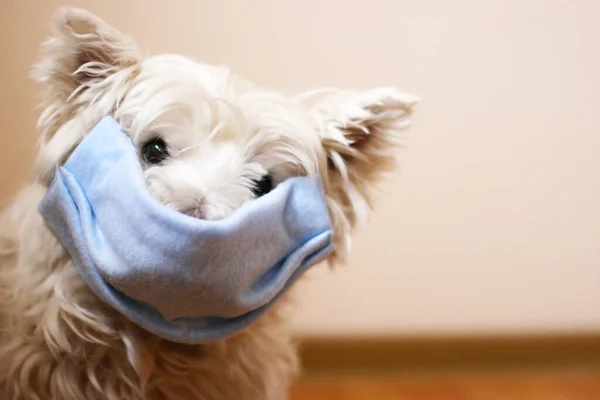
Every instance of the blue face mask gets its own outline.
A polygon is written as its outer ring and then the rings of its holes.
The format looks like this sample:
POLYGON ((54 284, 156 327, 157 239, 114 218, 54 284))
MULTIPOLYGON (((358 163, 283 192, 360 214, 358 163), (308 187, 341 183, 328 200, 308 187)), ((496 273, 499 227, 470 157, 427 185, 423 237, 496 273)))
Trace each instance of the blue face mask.
POLYGON ((199 220, 170 209, 157 201, 148 192, 135 148, 115 120, 106 116, 79 145, 64 165, 59 168, 39 209, 47 224, 70 254, 82 277, 96 295, 132 321, 149 331, 168 340, 187 343, 197 343, 222 339, 244 329, 264 314, 309 267, 323 260, 332 249, 332 230, 323 192, 319 182, 309 177, 290 178, 262 197, 244 205, 228 218, 215 221, 199 220))

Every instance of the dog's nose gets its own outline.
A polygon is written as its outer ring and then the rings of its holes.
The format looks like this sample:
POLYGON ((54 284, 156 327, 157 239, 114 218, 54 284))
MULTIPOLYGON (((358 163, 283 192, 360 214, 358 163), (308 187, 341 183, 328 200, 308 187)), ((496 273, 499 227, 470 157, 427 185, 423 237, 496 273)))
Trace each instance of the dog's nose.
POLYGON ((180 211, 181 212, 192 217, 200 219, 206 219, 205 198, 204 196, 199 196, 194 202, 194 204, 180 211))
POLYGON ((202 207, 199 207, 198 209, 197 207, 193 215, 196 218, 201 219, 205 219, 206 217, 205 213, 202 207))

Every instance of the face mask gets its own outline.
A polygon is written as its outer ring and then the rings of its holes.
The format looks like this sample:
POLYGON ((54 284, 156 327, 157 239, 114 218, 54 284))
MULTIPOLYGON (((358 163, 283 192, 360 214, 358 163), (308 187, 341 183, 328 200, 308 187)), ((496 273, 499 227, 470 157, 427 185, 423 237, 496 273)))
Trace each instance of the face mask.
POLYGON ((79 145, 64 165, 58 169, 39 210, 47 224, 69 253, 83 278, 96 295, 130 320, 151 332, 168 340, 186 343, 198 343, 222 339, 242 330, 266 313, 309 267, 323 260, 332 251, 332 230, 323 191, 319 181, 308 176, 286 179, 266 195, 244 205, 228 218, 215 221, 200 220, 170 209, 152 198, 146 186, 136 149, 115 120, 106 116, 79 145))

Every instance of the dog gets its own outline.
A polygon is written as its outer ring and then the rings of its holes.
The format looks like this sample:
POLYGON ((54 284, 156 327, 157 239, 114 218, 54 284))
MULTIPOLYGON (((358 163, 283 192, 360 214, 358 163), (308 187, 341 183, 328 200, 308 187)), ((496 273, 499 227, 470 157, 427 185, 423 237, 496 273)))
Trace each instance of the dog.
POLYGON ((8 400, 206 400, 286 400, 290 383, 300 370, 295 342, 287 326, 293 290, 271 311, 247 329, 221 341, 197 345, 172 343, 145 331, 101 302, 82 281, 72 260, 42 220, 36 209, 56 171, 86 134, 107 114, 116 118, 137 149, 150 194, 170 208, 200 219, 214 220, 227 217, 244 204, 264 194, 288 177, 303 175, 321 176, 333 229, 334 250, 326 261, 333 266, 346 262, 353 228, 365 221, 372 207, 373 192, 386 173, 392 172, 418 99, 394 88, 382 87, 366 91, 324 89, 289 95, 264 90, 231 73, 227 68, 204 64, 179 55, 164 54, 142 59, 133 40, 86 10, 65 8, 58 10, 52 20, 53 36, 42 44, 41 57, 32 71, 36 80, 44 84, 38 152, 31 181, 22 187, 0 218, 0 398, 8 400))

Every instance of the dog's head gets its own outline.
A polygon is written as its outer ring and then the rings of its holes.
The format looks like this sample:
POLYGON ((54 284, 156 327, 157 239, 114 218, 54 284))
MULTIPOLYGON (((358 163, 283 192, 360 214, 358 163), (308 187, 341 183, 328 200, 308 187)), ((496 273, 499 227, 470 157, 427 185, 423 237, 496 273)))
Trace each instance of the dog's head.
POLYGON ((335 232, 336 249, 329 261, 343 261, 348 250, 351 227, 364 220, 370 207, 370 191, 383 172, 392 171, 403 131, 408 127, 416 98, 391 88, 378 88, 364 93, 332 90, 315 91, 289 96, 259 89, 222 68, 197 62, 181 56, 165 54, 141 59, 134 41, 88 12, 72 9, 61 9, 53 20, 54 36, 43 45, 43 56, 35 68, 35 77, 47 85, 39 125, 42 132, 37 168, 41 181, 48 183, 56 167, 65 161, 72 150, 103 116, 112 115, 118 120, 137 148, 151 194, 167 206, 199 218, 216 219, 228 216, 245 203, 267 192, 290 175, 321 175, 335 232))

